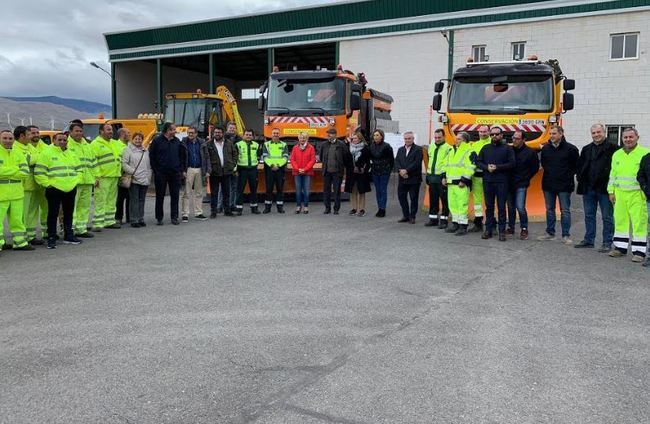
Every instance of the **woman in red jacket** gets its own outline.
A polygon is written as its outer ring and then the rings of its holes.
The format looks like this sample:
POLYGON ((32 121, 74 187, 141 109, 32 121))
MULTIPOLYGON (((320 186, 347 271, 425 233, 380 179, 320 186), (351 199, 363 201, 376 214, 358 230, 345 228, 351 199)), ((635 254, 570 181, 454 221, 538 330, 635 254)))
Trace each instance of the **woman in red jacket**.
POLYGON ((290 156, 290 161, 292 168, 292 175, 294 176, 296 191, 296 207, 295 214, 302 212, 306 215, 309 211, 309 198, 310 194, 311 178, 314 174, 313 167, 316 161, 315 149, 308 141, 308 134, 302 131, 298 136, 298 144, 293 147, 290 156))

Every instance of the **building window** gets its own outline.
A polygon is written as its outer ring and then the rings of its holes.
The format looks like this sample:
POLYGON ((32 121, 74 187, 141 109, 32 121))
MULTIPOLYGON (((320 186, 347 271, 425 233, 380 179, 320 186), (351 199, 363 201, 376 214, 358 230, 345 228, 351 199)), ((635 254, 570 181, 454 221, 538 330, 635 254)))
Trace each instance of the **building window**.
POLYGON ((483 62, 487 61, 486 54, 485 55, 486 50, 486 46, 484 45, 474 45, 476 46, 472 46, 472 55, 474 62, 483 62))
POLYGON ((607 131, 607 141, 618 146, 622 146, 622 135, 623 131, 627 128, 633 128, 636 126, 633 124, 616 124, 612 125, 606 125, 607 131))
POLYGON ((524 60, 525 56, 525 47, 526 43, 524 42, 514 42, 516 43, 512 43, 512 59, 516 61, 524 60))
POLYGON ((247 89, 242 89, 241 92, 241 99, 244 100, 253 100, 258 99, 260 95, 259 93, 259 89, 257 88, 249 88, 247 89))
POLYGON ((610 60, 617 60, 638 59, 639 43, 639 33, 626 33, 624 34, 612 34, 610 37, 610 60))

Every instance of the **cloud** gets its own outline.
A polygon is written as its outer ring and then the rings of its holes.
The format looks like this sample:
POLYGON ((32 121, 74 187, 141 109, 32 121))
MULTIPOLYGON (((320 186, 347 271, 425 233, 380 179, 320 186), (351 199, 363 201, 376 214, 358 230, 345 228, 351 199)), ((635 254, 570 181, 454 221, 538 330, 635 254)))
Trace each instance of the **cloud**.
POLYGON ((141 1, 117 0, 104 1, 101 6, 85 0, 69 0, 63 3, 57 0, 23 0, 19 2, 10 2, 3 6, 3 21, 12 24, 0 26, 0 39, 5 41, 0 44, 0 96, 37 96, 54 95, 110 103, 110 80, 107 75, 89 65, 89 61, 95 61, 106 69, 110 69, 103 33, 112 32, 253 13, 328 2, 325 0, 205 0, 184 1, 181 8, 177 0, 145 0, 141 1), (27 10, 37 10, 44 13, 24 14, 27 10))

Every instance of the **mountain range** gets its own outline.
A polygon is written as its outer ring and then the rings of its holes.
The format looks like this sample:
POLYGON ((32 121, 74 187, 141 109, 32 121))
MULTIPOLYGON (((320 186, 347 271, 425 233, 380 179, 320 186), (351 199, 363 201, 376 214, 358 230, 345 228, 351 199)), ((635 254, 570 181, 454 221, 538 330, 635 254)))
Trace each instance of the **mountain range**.
POLYGON ((0 129, 12 128, 18 125, 36 125, 43 129, 63 129, 72 119, 96 117, 99 113, 103 113, 106 117, 110 117, 111 111, 111 105, 77 99, 67 99, 54 96, 34 97, 0 97, 0 129))

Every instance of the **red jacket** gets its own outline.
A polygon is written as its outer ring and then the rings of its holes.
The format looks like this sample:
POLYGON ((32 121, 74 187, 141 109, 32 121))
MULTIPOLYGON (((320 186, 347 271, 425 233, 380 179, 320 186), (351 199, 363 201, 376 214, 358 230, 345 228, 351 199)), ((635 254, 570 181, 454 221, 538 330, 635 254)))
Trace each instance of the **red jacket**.
POLYGON ((313 167, 316 161, 315 149, 312 145, 308 143, 304 151, 300 149, 299 144, 296 144, 292 149, 290 157, 290 161, 292 168, 292 176, 300 175, 297 169, 304 169, 305 171, 304 175, 308 175, 313 176, 314 174, 313 167))

